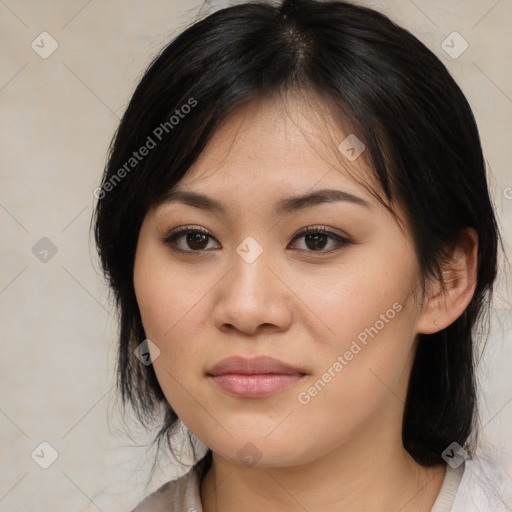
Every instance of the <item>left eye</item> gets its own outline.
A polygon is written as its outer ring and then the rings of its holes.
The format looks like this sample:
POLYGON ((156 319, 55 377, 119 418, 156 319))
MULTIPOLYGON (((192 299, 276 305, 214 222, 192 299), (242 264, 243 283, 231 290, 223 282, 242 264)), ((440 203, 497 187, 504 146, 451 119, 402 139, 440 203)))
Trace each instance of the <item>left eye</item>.
POLYGON ((164 243, 177 252, 201 252, 211 248, 208 247, 209 243, 209 239, 214 240, 208 231, 196 228, 193 229, 189 228, 183 228, 170 233, 170 234, 164 238, 164 243))
MULTIPOLYGON (((291 243, 288 247, 308 252, 331 252, 351 244, 352 242, 347 238, 321 227, 310 227, 295 235, 291 243), (293 242, 303 238, 303 247, 293 247, 293 242)), ((174 251, 185 253, 199 253, 218 248, 220 248, 220 244, 215 239, 207 230, 197 228, 189 228, 185 227, 172 232, 163 239, 163 242, 174 251), (217 247, 215 243, 211 247, 209 242, 217 242, 217 247)))
POLYGON ((300 250, 304 250, 310 252, 329 252, 348 245, 352 243, 348 238, 339 235, 324 228, 319 227, 317 228, 308 228, 295 236, 294 241, 302 238, 304 241, 305 248, 299 248, 300 250), (324 250, 329 244, 331 241, 331 245, 328 250, 324 250))

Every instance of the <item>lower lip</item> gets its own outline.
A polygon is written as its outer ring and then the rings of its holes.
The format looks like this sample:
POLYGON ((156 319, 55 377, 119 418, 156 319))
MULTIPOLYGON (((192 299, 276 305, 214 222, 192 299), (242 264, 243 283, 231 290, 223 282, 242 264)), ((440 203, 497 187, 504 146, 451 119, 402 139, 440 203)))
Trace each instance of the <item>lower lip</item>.
POLYGON ((220 388, 226 392, 241 398, 260 398, 270 396, 292 385, 304 376, 300 374, 243 374, 231 373, 214 376, 212 378, 220 388))

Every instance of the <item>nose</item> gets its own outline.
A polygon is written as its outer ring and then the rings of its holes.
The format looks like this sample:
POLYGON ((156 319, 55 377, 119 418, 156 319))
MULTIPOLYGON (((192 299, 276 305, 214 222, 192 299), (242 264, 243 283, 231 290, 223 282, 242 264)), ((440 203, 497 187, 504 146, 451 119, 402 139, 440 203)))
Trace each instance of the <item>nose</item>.
POLYGON ((212 314, 212 319, 215 327, 224 332, 235 331, 252 336, 262 333, 268 333, 284 331, 289 328, 292 320, 292 294, 282 280, 278 265, 270 259, 264 250, 256 259, 250 263, 246 261, 235 252, 231 258, 232 268, 216 289, 215 301, 212 314))

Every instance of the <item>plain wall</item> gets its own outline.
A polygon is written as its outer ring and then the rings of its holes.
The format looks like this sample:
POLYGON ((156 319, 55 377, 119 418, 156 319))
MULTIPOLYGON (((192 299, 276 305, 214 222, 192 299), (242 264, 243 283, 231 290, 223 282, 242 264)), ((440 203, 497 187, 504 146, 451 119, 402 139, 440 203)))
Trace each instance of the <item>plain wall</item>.
MULTIPOLYGON (((0 174, 0 210, 1 244, 0 285, 1 370, 0 422, 2 462, 0 472, 0 510, 4 512, 46 510, 126 512, 146 494, 183 471, 172 462, 159 468, 151 485, 144 487, 152 461, 143 445, 150 440, 132 420, 122 421, 117 404, 114 374, 116 321, 107 288, 103 284, 89 227, 94 199, 93 190, 98 186, 110 140, 131 95, 147 64, 162 46, 197 17, 202 2, 186 0, 7 0, 0 2, 0 174), (30 455, 40 462, 52 455, 40 442, 47 441, 58 453, 58 459, 47 469, 42 469, 30 455), (41 33, 47 31, 59 46, 47 59, 40 56, 51 49, 52 41, 41 33), (132 424, 132 439, 124 432, 132 424)), ((512 110, 511 36, 512 2, 492 0, 379 0, 359 2, 382 11, 414 34, 440 57, 462 88, 474 110, 491 172, 490 184, 507 248, 512 240, 512 145, 510 141, 512 110), (455 30, 470 44, 464 54, 452 59, 441 44, 455 30)), ((510 288, 503 272, 492 321, 493 330, 480 371, 484 400, 481 405, 484 441, 512 447, 512 362, 510 288)))

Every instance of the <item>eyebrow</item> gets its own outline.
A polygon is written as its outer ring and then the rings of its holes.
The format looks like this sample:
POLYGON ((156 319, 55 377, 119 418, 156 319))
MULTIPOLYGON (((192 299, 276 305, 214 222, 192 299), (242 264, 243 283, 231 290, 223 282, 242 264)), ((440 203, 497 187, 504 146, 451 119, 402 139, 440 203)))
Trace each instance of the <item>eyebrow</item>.
MULTIPOLYGON (((320 204, 338 202, 342 201, 352 203, 363 207, 370 208, 370 204, 366 200, 345 191, 334 189, 323 189, 312 193, 282 199, 276 203, 275 209, 275 213, 279 215, 286 214, 320 204)), ((166 194, 163 199, 162 204, 174 202, 179 202, 194 207, 217 213, 225 214, 226 210, 223 204, 203 194, 181 190, 172 190, 166 194)))

